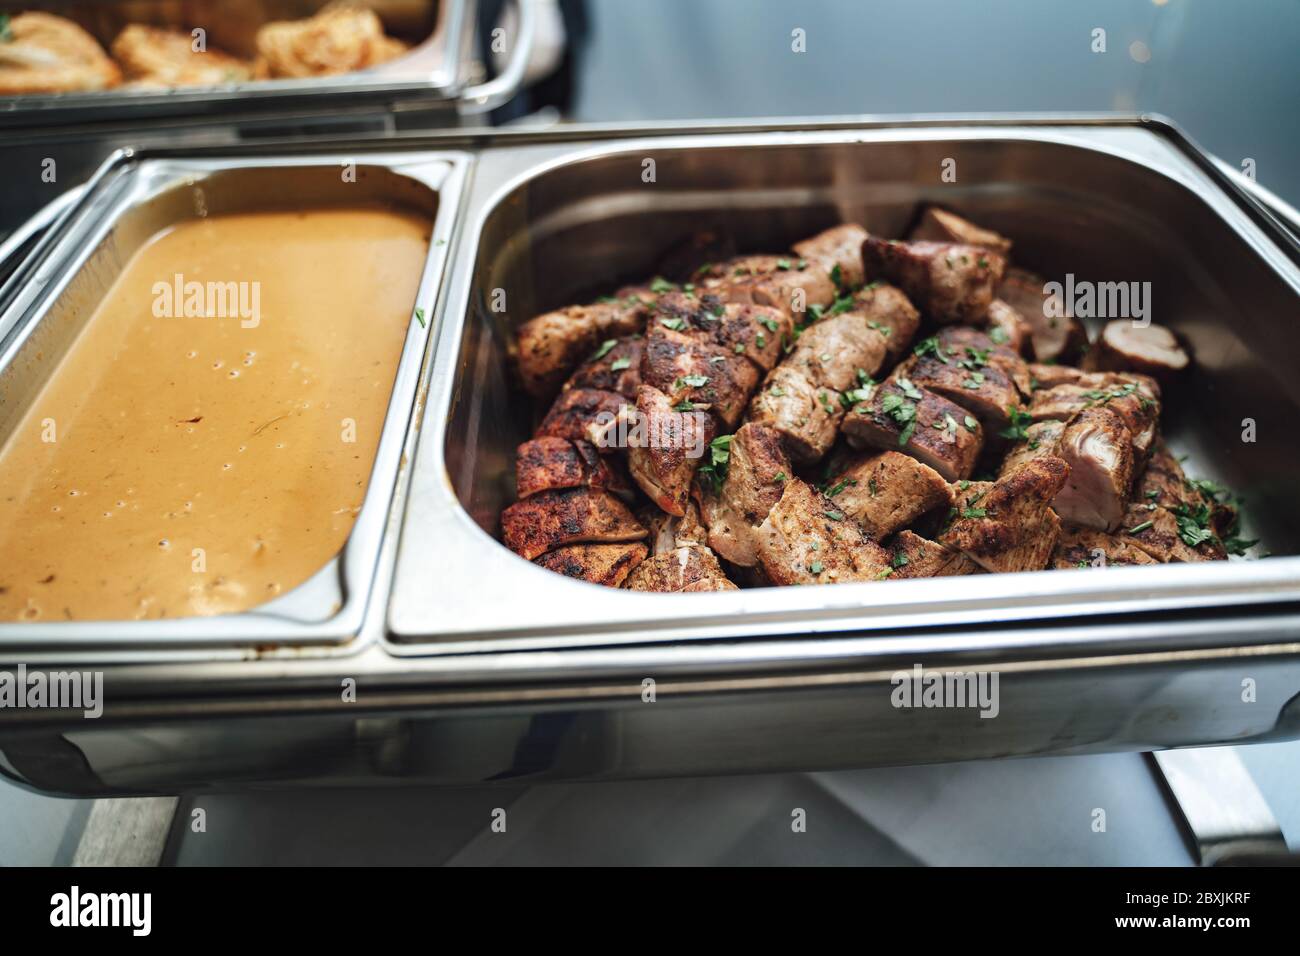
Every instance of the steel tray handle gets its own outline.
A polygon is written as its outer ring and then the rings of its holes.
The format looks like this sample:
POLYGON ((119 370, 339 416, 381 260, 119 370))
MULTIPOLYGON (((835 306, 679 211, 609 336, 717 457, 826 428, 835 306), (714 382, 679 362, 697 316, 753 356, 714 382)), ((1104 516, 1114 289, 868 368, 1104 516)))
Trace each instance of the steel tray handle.
POLYGON ((1300 241, 1300 212, 1276 194, 1225 161, 1216 156, 1212 160, 1230 179, 1264 208, 1300 241))
POLYGON ((495 78, 485 83, 469 86, 461 92, 459 104, 462 113, 472 114, 488 112, 510 100, 521 88, 534 43, 537 23, 536 0, 515 0, 518 11, 518 36, 505 69, 495 78))
POLYGON ((69 189, 51 201, 18 227, 0 243, 0 284, 3 284, 3 279, 15 271, 18 263, 13 261, 24 247, 33 239, 48 229, 68 210, 78 201, 85 190, 85 184, 80 184, 69 189))

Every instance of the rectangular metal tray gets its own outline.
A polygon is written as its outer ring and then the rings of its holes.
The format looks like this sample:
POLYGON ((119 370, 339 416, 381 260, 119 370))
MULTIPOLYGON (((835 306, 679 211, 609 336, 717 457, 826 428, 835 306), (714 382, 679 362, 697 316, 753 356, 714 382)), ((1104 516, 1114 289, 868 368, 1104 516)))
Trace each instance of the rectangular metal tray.
POLYGON ((1283 235, 1268 236, 1185 151, 1155 127, 1047 124, 668 136, 601 143, 500 147, 479 156, 429 390, 433 420, 446 425, 424 431, 407 511, 389 616, 392 640, 428 653, 746 638, 766 635, 897 634, 903 629, 1230 607, 1300 599, 1300 558, 1300 521, 1300 452, 1290 424, 1300 413, 1300 338, 1293 321, 1300 292, 1300 271, 1283 235), (679 595, 611 591, 554 575, 514 556, 496 541, 500 510, 513 499, 514 448, 528 436, 535 410, 509 383, 506 348, 514 326, 533 315, 651 275, 662 252, 703 226, 736 237, 745 251, 775 251, 840 221, 858 221, 882 236, 902 236, 919 203, 939 202, 1015 240, 1014 261, 1056 279, 1151 282, 1154 320, 1171 327, 1190 344, 1196 368, 1166 396, 1165 432, 1191 475, 1221 480, 1247 498, 1247 536, 1261 538, 1266 560, 949 578, 679 595), (1243 418, 1257 421, 1257 441, 1242 443, 1243 418), (508 311, 494 314, 487 304, 504 289, 508 311), (947 159, 955 161, 956 183, 940 180, 947 159), (641 178, 652 158, 656 181, 641 178))
MULTIPOLYGON (((324 77, 254 81, 210 87, 183 87, 167 90, 110 90, 88 93, 44 94, 0 97, 0 127, 109 122, 132 124, 172 116, 190 122, 202 117, 237 114, 251 115, 295 109, 324 107, 333 112, 361 105, 393 104, 405 99, 454 100, 461 83, 464 32, 471 19, 468 0, 419 0, 380 11, 387 31, 396 31, 415 47, 402 62, 363 71, 324 77)), ((123 27, 135 23, 187 31, 203 28, 212 47, 250 60, 255 53, 254 34, 264 22, 312 17, 328 0, 199 0, 182 4, 129 0, 87 3, 82 0, 46 0, 42 3, 17 4, 17 10, 37 9, 70 18, 94 35, 106 49, 123 27)))
MULTIPOLYGON (((178 793, 248 786, 509 783, 872 766, 1019 755, 1068 754, 1300 737, 1300 559, 1295 558, 1297 503, 1286 500, 1300 467, 1288 430, 1300 393, 1290 369, 1300 351, 1293 329, 1300 247, 1166 122, 1144 118, 986 119, 887 119, 639 129, 580 128, 440 134, 397 144, 345 142, 148 153, 143 161, 233 165, 334 163, 341 154, 399 170, 443 157, 455 167, 441 187, 438 231, 420 302, 450 251, 403 451, 367 610, 353 640, 329 644, 220 640, 198 645, 145 634, 0 646, 0 667, 103 669, 106 706, 101 720, 54 710, 0 710, 0 772, 25 785, 68 794, 178 793), (503 351, 511 326, 536 312, 644 275, 672 239, 710 220, 736 230, 746 248, 774 247, 841 219, 863 218, 882 234, 896 233, 917 200, 935 198, 1016 237, 1019 261, 1046 271, 1072 266, 1081 277, 1154 280, 1158 317, 1189 337, 1201 367, 1168 423, 1193 472, 1226 480, 1248 496, 1252 528, 1280 558, 1226 564, 981 577, 977 589, 911 581, 676 596, 612 593, 540 571, 506 551, 493 536, 529 411, 508 387, 503 351), (1001 712, 994 721, 962 708, 907 710, 892 706, 893 675, 916 665, 1000 673, 1001 712), (1247 457, 1231 449, 1245 414, 1259 419, 1259 441, 1247 457), (483 292, 508 288, 508 315, 487 313, 483 292), (939 184, 939 161, 958 159, 959 183, 939 184), (656 158, 657 183, 641 182, 642 159, 656 158), (340 700, 340 680, 357 681, 356 702, 340 700), (1258 692, 1242 701, 1244 679, 1258 692)), ((45 297, 45 265, 70 234, 66 226, 23 267, 45 297)), ((77 213, 100 222, 110 207, 97 185, 77 213)))
MULTIPOLYGON (((107 164, 70 220, 0 288, 0 437, 13 428, 134 251, 168 225, 204 214, 381 201, 426 213, 435 224, 415 304, 432 316, 467 160, 453 153, 415 155, 370 155, 357 162, 355 181, 343 179, 345 157, 276 157, 248 160, 165 159, 136 161, 124 156, 107 164)), ((0 648, 132 647, 246 647, 262 644, 341 643, 356 637, 372 588, 399 468, 406 462, 406 440, 431 329, 413 321, 405 337, 365 499, 343 550, 308 581, 280 597, 241 614, 162 621, 0 623, 0 648)))

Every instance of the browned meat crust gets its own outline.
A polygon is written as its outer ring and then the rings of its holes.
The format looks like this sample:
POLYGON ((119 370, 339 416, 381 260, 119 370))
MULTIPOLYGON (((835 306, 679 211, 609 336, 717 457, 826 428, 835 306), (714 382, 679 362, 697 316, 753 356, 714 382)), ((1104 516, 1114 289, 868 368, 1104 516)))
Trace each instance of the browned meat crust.
POLYGON ((697 409, 707 411, 716 417, 726 431, 736 426, 758 381, 759 371, 747 358, 714 345, 699 334, 690 334, 665 327, 661 319, 650 324, 647 331, 641 370, 642 383, 663 393, 671 406, 683 410, 697 409))
POLYGON ((909 530, 903 530, 892 538, 889 549, 892 572, 891 578, 924 578, 985 573, 980 567, 960 552, 952 551, 909 530))
POLYGON ((1189 365, 1189 358, 1169 329, 1153 323, 1141 328, 1131 320, 1116 320, 1107 323, 1094 346, 1088 353, 1085 365, 1090 369, 1109 371, 1126 371, 1142 373, 1168 383, 1189 365))
POLYGON ((593 389, 617 393, 634 401, 640 380, 644 340, 639 334, 616 339, 608 339, 599 346, 594 354, 576 369, 563 386, 563 390, 582 389, 593 389))
POLYGON ((715 433, 714 418, 697 410, 678 411, 661 391, 643 384, 638 391, 636 410, 640 441, 628 449, 628 465, 632 478, 660 509, 672 515, 684 515, 694 474, 701 464, 715 433))
POLYGON ((793 246, 796 255, 820 268, 836 280, 836 284, 843 288, 854 288, 863 284, 865 280, 861 252, 862 244, 869 234, 862 226, 850 223, 831 228, 793 246))
POLYGON ((794 324, 789 314, 771 307, 726 301, 710 292, 699 295, 675 292, 662 296, 657 303, 657 317, 660 323, 684 332, 695 332, 728 355, 740 356, 749 360, 762 372, 768 371, 780 361, 783 345, 792 339, 794 324))
POLYGON ((783 494, 785 484, 793 475, 791 464, 784 451, 780 433, 763 425, 746 422, 729 441, 726 476, 718 489, 698 481, 696 491, 704 521, 708 526, 708 544, 721 557, 738 566, 751 567, 757 564, 757 529, 783 494))
POLYGON ((920 315, 909 299, 897 287, 878 281, 873 281, 853 295, 849 309, 845 314, 861 316, 869 327, 877 331, 884 337, 886 350, 886 364, 892 364, 900 360, 909 350, 920 324, 920 315))
POLYGON ((1076 361, 1088 344, 1087 332, 1079 320, 1069 315, 1060 297, 1046 291, 1046 282, 1042 277, 1026 270, 1010 267, 996 292, 997 298, 1015 310, 1029 327, 1030 351, 1036 361, 1067 363, 1076 361))
POLYGON ((751 402, 748 414, 749 421, 772 428, 781 434, 786 450, 794 461, 806 464, 819 460, 832 446, 844 411, 840 393, 832 389, 815 386, 798 370, 783 363, 771 372, 751 402))
POLYGON ((1028 462, 1019 469, 993 483, 977 482, 958 492, 955 516, 950 526, 939 538, 939 542, 947 547, 961 551, 986 570, 993 572, 1037 570, 1045 568, 1053 552, 1060 526, 1059 519, 1049 504, 1063 487, 1068 476, 1068 466, 1062 459, 1045 457, 1028 462))
POLYGON ((779 585, 839 583, 882 579, 890 574, 889 554, 834 507, 833 503, 798 478, 785 483, 784 493, 758 530, 758 556, 764 570, 772 582, 779 585))
POLYGON ((942 397, 919 387, 903 376, 880 385, 869 400, 858 403, 844 418, 843 432, 855 447, 902 451, 922 461, 950 482, 970 477, 983 444, 983 427, 966 410, 942 397))
POLYGON ((628 590, 667 593, 738 590, 736 585, 729 580, 711 551, 705 547, 687 546, 648 558, 630 575, 624 586, 628 590))
POLYGON ((557 491, 544 491, 517 502, 506 508, 501 517, 503 540, 512 551, 529 560, 561 546, 578 543, 610 543, 636 541, 646 537, 647 532, 622 502, 606 492, 586 488, 557 491))
POLYGON ((990 230, 984 229, 946 210, 931 206, 925 209, 919 222, 910 235, 909 239, 963 244, 988 248, 1005 256, 1010 252, 1012 245, 1010 240, 990 230))
POLYGON ((934 321, 941 324, 958 323, 981 325, 985 323, 997 284, 1001 281, 1006 265, 1005 258, 991 249, 962 244, 920 241, 904 242, 880 240, 870 237, 864 241, 862 254, 867 277, 887 280, 899 286, 912 302, 934 321))
POLYGON ((121 80, 121 72, 92 36, 70 19, 40 12, 27 12, 11 17, 8 22, 8 39, 0 43, 0 95, 13 95, 94 91, 116 86, 121 80))
POLYGON ((1212 537, 1194 546, 1189 545, 1181 538, 1179 521, 1174 513, 1160 506, 1148 502, 1136 501, 1130 504, 1122 522, 1120 536, 1122 540, 1140 549, 1160 563, 1186 563, 1209 560, 1226 560, 1227 555, 1219 539, 1212 537))
POLYGON ((1053 507, 1064 521, 1101 531, 1114 531, 1123 519, 1135 471, 1135 455, 1131 433, 1118 413, 1104 406, 1082 410, 1066 426, 1058 445, 1058 456, 1069 465, 1069 475, 1063 488, 1054 500, 1053 507))
POLYGON ((1138 565, 1159 563, 1142 550, 1114 536, 1091 529, 1067 526, 1062 529, 1052 560, 1052 566, 1057 569, 1086 568, 1104 567, 1114 565, 1138 565))
POLYGON ((514 344, 514 358, 524 389, 535 398, 547 400, 577 365, 596 351, 603 341, 631 335, 642 330, 654 304, 654 295, 637 292, 606 302, 568 307, 540 315, 524 323, 517 331, 514 344))
POLYGON ((836 509, 856 520, 869 535, 880 540, 909 525, 922 515, 936 508, 951 506, 953 501, 949 483, 937 472, 914 458, 891 450, 871 456, 862 457, 827 482, 826 494, 836 509))
POLYGON ((518 447, 516 454, 516 481, 517 497, 522 498, 545 491, 581 487, 605 489, 619 493, 630 491, 630 484, 618 460, 611 457, 602 457, 590 442, 545 436, 525 442, 518 447))
POLYGON ((620 414, 627 401, 618 393, 592 389, 575 388, 561 393, 535 432, 535 437, 551 437, 587 441, 604 450, 605 434, 610 425, 620 414))
POLYGON ((641 543, 620 543, 616 544, 581 544, 562 547, 536 558, 534 562, 541 567, 564 576, 618 589, 633 570, 647 557, 647 546, 641 543))

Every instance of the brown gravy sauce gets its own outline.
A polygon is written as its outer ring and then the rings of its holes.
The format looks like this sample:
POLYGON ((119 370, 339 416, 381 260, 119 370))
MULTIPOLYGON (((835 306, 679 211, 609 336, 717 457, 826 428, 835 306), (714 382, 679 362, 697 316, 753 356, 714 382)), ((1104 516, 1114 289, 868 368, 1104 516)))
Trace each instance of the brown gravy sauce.
POLYGON ((360 206, 213 216, 183 223, 155 236, 130 259, 21 422, 0 448, 0 621, 126 620, 182 617, 242 611, 274 598, 308 579, 343 547, 363 500, 429 241, 429 220, 394 208, 360 206), (235 293, 198 294, 212 283, 235 293))

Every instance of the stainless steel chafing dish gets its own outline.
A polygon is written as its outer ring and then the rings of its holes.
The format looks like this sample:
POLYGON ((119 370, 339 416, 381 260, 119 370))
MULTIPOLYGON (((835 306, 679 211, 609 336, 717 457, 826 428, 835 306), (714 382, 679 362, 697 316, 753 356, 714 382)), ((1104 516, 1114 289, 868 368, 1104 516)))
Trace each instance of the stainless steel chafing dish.
MULTIPOLYGON (((69 793, 170 792, 245 783, 464 782, 521 777, 612 777, 878 765, 981 757, 1170 747, 1300 736, 1300 557, 1300 515, 1293 495, 1300 459, 1288 425, 1300 403, 1292 371, 1300 346, 1290 322, 1300 291, 1300 244, 1272 215, 1162 120, 1079 119, 830 123, 666 130, 601 130, 437 136, 375 146, 374 164, 422 164, 435 151, 473 168, 457 198, 442 184, 439 221, 458 197, 447 279, 438 293, 433 344, 405 441, 419 450, 397 476, 369 601, 350 639, 252 640, 237 632, 192 637, 211 622, 177 622, 147 639, 114 626, 75 633, 0 625, 0 666, 104 667, 108 702, 98 722, 50 711, 0 712, 0 769, 28 784, 69 793), (511 326, 535 313, 650 271, 656 254, 703 222, 733 231, 748 248, 775 248, 844 218, 896 235, 918 200, 939 200, 1016 239, 1021 261, 1043 273, 1151 281, 1159 318, 1190 342, 1198 369, 1172 400, 1166 431, 1192 473, 1221 479, 1247 496, 1250 532, 1275 556, 1256 561, 665 596, 603 590, 548 574, 511 555, 494 538, 497 511, 510 492, 511 456, 529 421, 522 398, 511 389, 504 356, 511 326), (1001 713, 989 721, 966 709, 900 710, 891 705, 891 675, 919 664, 928 669, 997 670, 1001 713), (956 159, 958 183, 939 183, 940 161, 956 159), (507 290, 508 314, 487 309, 494 288, 507 290), (1257 442, 1239 442, 1244 417, 1257 420, 1257 442), (656 159, 656 183, 641 182, 642 159, 656 159), (343 679, 357 680, 356 702, 339 699, 343 679)), ((222 159, 143 154, 108 165, 92 193, 41 245, 0 297, 5 316, 40 317, 28 302, 90 251, 78 218, 98 214, 95 193, 156 163, 188 162, 235 169, 253 163, 338 162, 340 145, 289 151, 273 145, 222 159)))

